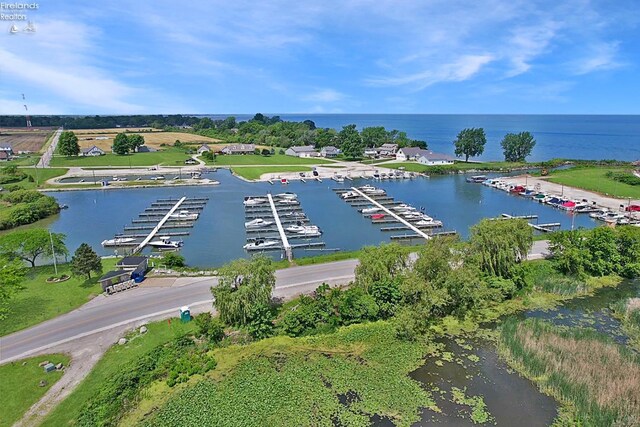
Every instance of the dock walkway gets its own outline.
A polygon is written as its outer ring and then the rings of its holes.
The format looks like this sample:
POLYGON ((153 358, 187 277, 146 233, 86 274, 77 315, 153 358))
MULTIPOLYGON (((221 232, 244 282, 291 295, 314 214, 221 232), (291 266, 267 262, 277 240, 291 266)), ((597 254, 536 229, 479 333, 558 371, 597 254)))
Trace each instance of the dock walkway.
POLYGON ((151 231, 143 241, 134 249, 133 253, 137 253, 141 251, 151 240, 158 232, 167 221, 170 217, 180 206, 187 198, 183 197, 177 201, 177 202, 158 223, 151 231))
POLYGON ((404 219, 397 214, 375 200, 371 198, 356 187, 352 187, 351 189, 365 199, 367 199, 370 203, 386 212, 388 214, 395 218, 397 221, 403 224, 408 228, 415 232, 419 236, 427 240, 432 237, 426 233, 404 219))
POLYGON ((292 262, 293 254, 291 246, 288 240, 281 222, 272 196, 273 195, 269 194, 267 196, 270 204, 274 220, 275 220, 277 228, 281 238, 284 250, 288 260, 292 262))

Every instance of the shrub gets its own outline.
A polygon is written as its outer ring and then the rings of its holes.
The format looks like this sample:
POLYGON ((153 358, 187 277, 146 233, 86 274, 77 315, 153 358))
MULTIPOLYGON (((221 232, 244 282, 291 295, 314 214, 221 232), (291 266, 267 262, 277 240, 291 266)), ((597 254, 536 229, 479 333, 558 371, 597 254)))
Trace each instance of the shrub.
POLYGON ((225 337, 224 326, 220 320, 212 317, 211 313, 207 312, 195 316, 194 321, 196 325, 198 336, 206 338, 212 343, 218 343, 225 337))
POLYGON ((165 252, 161 258, 161 262, 169 268, 174 268, 185 267, 185 258, 181 255, 175 252, 165 252))

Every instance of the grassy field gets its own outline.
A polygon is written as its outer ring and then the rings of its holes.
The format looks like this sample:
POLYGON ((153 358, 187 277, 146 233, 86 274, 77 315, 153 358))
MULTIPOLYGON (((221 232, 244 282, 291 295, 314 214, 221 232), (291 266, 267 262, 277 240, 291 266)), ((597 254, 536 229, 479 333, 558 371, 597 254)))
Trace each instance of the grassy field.
POLYGON ((59 354, 49 354, 35 357, 6 364, 0 366, 0 394, 2 398, 2 409, 0 413, 0 427, 9 427, 21 418, 27 410, 43 396, 50 387, 62 377, 63 372, 57 370, 46 374, 43 368, 37 365, 41 362, 48 361, 55 364, 62 363, 66 366, 70 360, 67 356, 59 354), (40 381, 46 381, 46 386, 40 387, 40 381))
POLYGON ((20 168, 20 171, 28 175, 28 177, 16 183, 6 184, 9 185, 17 185, 25 189, 29 189, 44 188, 48 186, 44 183, 49 179, 64 175, 69 170, 65 168, 40 168, 26 167, 24 168, 20 168), (32 179, 28 179, 29 175, 32 179))
POLYGON ((512 320, 502 325, 499 347, 501 352, 513 366, 537 383, 545 391, 567 404, 567 413, 563 414, 565 422, 558 425, 612 426, 616 425, 635 426, 640 418, 640 359, 634 354, 594 331, 580 328, 559 328, 538 319, 529 319, 524 322, 512 320))
POLYGON ((165 321, 157 322, 147 325, 149 331, 144 335, 134 334, 129 336, 129 342, 124 346, 116 345, 110 348, 89 374, 70 395, 47 416, 42 425, 47 426, 60 426, 69 425, 69 422, 77 418, 85 403, 90 397, 99 392, 106 379, 120 370, 122 366, 134 361, 157 346, 167 342, 176 336, 193 331, 194 322, 183 324, 174 318, 170 325, 165 321))
POLYGON ((602 194, 614 196, 615 197, 640 199, 640 186, 634 186, 616 181, 606 176, 608 172, 622 172, 627 171, 631 173, 631 169, 602 167, 577 167, 573 168, 554 171, 547 177, 548 181, 569 186, 597 192, 602 194))
POLYGON ((252 154, 247 155, 218 155, 213 163, 214 164, 222 166, 247 165, 259 165, 263 166, 272 165, 317 165, 334 163, 323 158, 302 158, 280 154, 276 154, 268 156, 264 156, 252 154))
POLYGON ((415 162, 401 162, 397 163, 387 163, 379 166, 388 168, 397 169, 404 167, 406 171, 424 173, 436 173, 462 172, 475 170, 482 171, 504 171, 522 167, 526 165, 525 163, 511 162, 497 162, 475 163, 456 162, 452 165, 432 166, 423 165, 415 162))
POLYGON ((53 131, 49 130, 35 130, 31 131, 23 130, 4 129, 0 131, 0 144, 6 143, 11 145, 15 154, 17 155, 19 151, 29 151, 35 153, 39 152, 51 135, 53 131))
POLYGON ((160 149, 162 144, 173 145, 177 139, 183 143, 196 145, 205 144, 214 144, 220 142, 220 140, 204 136, 197 135, 189 133, 177 132, 152 131, 146 130, 141 131, 137 129, 93 129, 89 130, 75 130, 81 148, 88 148, 93 146, 97 146, 106 152, 110 153, 113 140, 118 133, 126 132, 128 134, 133 134, 138 133, 144 137, 145 141, 145 145, 156 149, 160 149), (97 140, 98 137, 105 137, 109 139, 101 139, 97 140))
MULTIPOLYGON (((30 269, 23 285, 25 289, 19 292, 10 301, 10 312, 6 319, 0 321, 0 337, 39 323, 70 311, 89 301, 94 296, 103 292, 95 276, 90 281, 84 278, 73 276, 68 281, 57 283, 47 283, 46 279, 54 274, 54 266, 43 266, 30 269)), ((115 266, 116 258, 103 259, 103 272, 109 271, 115 266)), ((68 264, 58 265, 58 274, 70 274, 70 268, 68 264)))
POLYGON ((17 158, 13 160, 7 161, 0 163, 0 167, 15 165, 16 166, 31 166, 38 163, 39 159, 40 159, 40 155, 34 154, 30 154, 28 155, 21 155, 17 158))
POLYGON ((254 167, 235 167, 231 170, 236 174, 246 179, 253 180, 259 179, 262 174, 273 174, 275 179, 279 173, 290 172, 309 172, 313 169, 309 167, 303 166, 258 166, 254 167))
POLYGON ((143 153, 135 153, 121 156, 110 153, 101 156, 77 157, 54 156, 51 162, 51 166, 56 167, 72 167, 95 166, 151 166, 155 165, 176 166, 184 166, 184 161, 192 156, 185 153, 182 149, 169 148, 155 152, 143 153))

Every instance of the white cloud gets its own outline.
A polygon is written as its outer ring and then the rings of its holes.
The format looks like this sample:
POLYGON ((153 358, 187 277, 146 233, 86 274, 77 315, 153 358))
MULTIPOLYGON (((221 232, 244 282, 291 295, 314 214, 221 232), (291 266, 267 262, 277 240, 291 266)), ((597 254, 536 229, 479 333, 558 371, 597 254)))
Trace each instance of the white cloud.
POLYGON ((323 89, 311 93, 303 98, 303 99, 307 101, 328 103, 335 102, 345 99, 345 95, 342 93, 332 89, 323 89))
POLYGON ((616 59, 619 45, 616 41, 609 43, 599 43, 589 46, 589 51, 586 56, 573 63, 573 69, 576 74, 580 75, 598 71, 610 70, 621 67, 623 64, 616 59))

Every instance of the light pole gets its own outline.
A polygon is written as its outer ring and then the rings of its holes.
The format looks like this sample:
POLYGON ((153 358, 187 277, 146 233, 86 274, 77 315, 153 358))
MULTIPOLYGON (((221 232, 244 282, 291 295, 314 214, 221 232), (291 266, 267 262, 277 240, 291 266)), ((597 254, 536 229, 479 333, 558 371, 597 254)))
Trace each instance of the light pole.
POLYGON ((49 231, 51 247, 52 250, 54 267, 55 274, 57 277, 58 272, 57 267, 56 257, 54 245, 51 231, 49 231))

